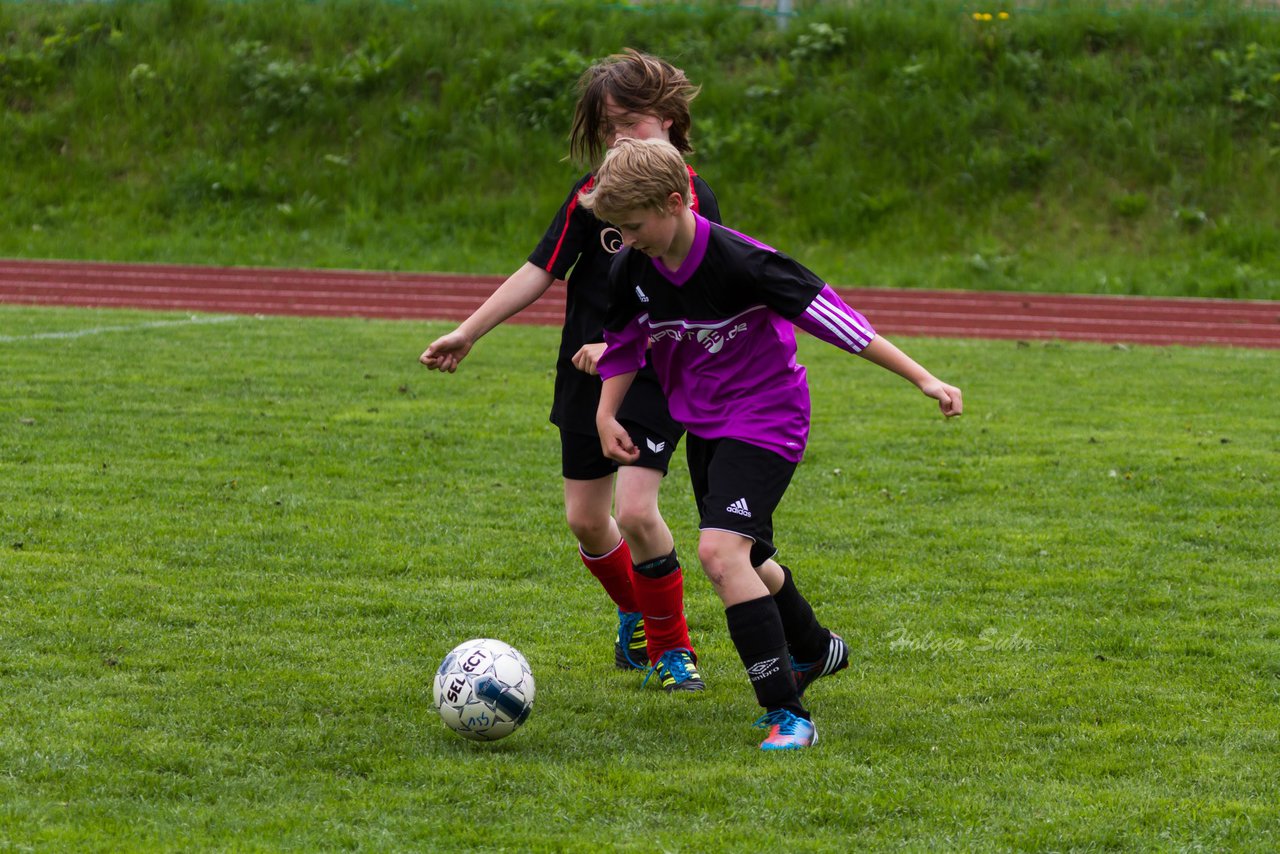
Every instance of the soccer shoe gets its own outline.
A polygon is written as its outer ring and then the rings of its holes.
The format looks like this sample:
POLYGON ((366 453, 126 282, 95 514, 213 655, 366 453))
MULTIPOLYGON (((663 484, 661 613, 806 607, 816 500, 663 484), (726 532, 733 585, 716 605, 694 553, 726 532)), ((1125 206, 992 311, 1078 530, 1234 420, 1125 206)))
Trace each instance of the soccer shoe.
POLYGON ((620 669, 629 670, 644 670, 649 668, 645 633, 641 612, 626 612, 618 610, 619 626, 615 642, 615 666, 620 669))
POLYGON ((705 684, 696 668, 692 652, 686 649, 675 649, 664 653, 646 676, 642 686, 646 684, 651 676, 657 673, 662 688, 668 692, 687 691, 701 691, 705 689, 705 684))
POLYGON ((826 655, 816 661, 801 663, 792 658, 792 669, 796 680, 797 694, 802 697, 808 686, 818 679, 835 673, 848 667, 849 653, 847 645, 839 635, 831 631, 830 639, 826 655))
POLYGON ((753 725, 758 728, 768 729, 769 734, 759 747, 763 750, 791 750, 809 747, 817 741, 816 725, 786 709, 779 709, 768 713, 757 720, 753 725))

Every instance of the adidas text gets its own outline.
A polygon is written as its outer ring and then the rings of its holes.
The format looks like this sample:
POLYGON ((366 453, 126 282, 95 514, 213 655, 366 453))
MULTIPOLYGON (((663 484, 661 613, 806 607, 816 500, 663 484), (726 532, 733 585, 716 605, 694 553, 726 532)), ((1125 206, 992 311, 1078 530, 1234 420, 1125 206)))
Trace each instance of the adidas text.
POLYGON ((752 515, 744 498, 734 502, 725 509, 727 511, 750 519, 752 515))

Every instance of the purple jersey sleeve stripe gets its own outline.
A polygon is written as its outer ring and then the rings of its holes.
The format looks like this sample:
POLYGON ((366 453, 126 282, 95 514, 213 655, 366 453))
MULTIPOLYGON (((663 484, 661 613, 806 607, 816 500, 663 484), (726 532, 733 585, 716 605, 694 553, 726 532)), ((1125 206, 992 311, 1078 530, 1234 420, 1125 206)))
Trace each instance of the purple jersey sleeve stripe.
POLYGON ((864 316, 850 307, 827 286, 821 294, 817 297, 812 305, 837 322, 847 324, 850 331, 853 336, 863 341, 864 346, 875 336, 875 332, 864 316))
POLYGON ((865 346, 865 342, 854 338, 839 324, 826 317, 819 312, 814 311, 812 307, 796 320, 796 324, 813 336, 846 350, 850 352, 858 352, 865 346))
POLYGON ((813 336, 853 353, 862 351, 876 335, 866 318, 848 306, 828 285, 803 313, 792 322, 813 336))

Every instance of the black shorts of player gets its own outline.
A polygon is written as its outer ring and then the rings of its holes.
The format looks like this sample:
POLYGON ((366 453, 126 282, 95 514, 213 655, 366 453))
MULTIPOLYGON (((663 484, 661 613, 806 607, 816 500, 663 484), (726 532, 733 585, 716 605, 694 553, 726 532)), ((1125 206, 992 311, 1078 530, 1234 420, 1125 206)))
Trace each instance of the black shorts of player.
POLYGON ((691 434, 686 438, 686 450, 691 481, 700 516, 700 530, 724 530, 753 539, 751 565, 756 568, 777 553, 773 540, 773 515, 795 472, 796 464, 771 451, 734 439, 702 439, 691 434))
MULTIPOLYGON (((613 475, 620 465, 604 455, 598 435, 573 432, 562 428, 560 432, 562 452, 562 476, 571 480, 593 480, 613 475)), ((634 465, 659 471, 665 476, 681 435, 670 436, 651 428, 647 428, 632 421, 621 418, 621 422, 640 452, 640 457, 634 465)))

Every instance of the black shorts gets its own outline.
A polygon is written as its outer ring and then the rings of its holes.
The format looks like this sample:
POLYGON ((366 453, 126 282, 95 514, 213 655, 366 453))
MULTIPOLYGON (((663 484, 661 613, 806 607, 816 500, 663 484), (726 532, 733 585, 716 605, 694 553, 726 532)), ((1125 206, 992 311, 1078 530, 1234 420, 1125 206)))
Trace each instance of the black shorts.
POLYGON ((777 553, 773 540, 773 515, 795 472, 796 464, 771 451, 734 439, 702 439, 690 434, 685 442, 691 481, 700 516, 700 530, 724 530, 753 539, 751 565, 756 568, 777 553))
MULTIPOLYGON (((573 432, 562 428, 560 432, 562 452, 562 476, 571 480, 594 480, 611 475, 617 471, 619 464, 604 455, 599 435, 573 432)), ((684 431, 672 431, 676 435, 667 435, 652 428, 647 428, 626 419, 620 421, 640 451, 640 457, 634 465, 659 471, 664 475, 668 472, 670 461, 684 431)))

